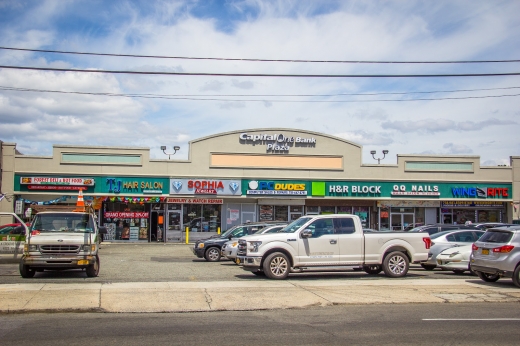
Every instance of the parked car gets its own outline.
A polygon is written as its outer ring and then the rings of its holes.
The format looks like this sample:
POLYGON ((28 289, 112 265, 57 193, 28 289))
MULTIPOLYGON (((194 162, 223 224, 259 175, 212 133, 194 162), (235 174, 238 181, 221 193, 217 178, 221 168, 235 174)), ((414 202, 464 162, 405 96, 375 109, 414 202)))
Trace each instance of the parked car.
POLYGON ((476 242, 472 246, 472 251, 470 261, 471 268, 483 281, 490 282, 494 282, 503 277, 512 278, 515 285, 520 288, 520 225, 516 225, 509 227, 500 227, 488 229, 484 235, 476 242))
MULTIPOLYGON (((231 240, 222 245, 221 255, 235 262, 237 256, 238 240, 231 240)), ((254 235, 264 234, 277 233, 282 229, 288 224, 281 224, 279 225, 274 225, 268 226, 258 230, 254 235)))
POLYGON ((486 222, 484 223, 475 223, 470 225, 473 226, 473 227, 481 229, 486 230, 490 228, 503 227, 507 227, 514 226, 514 224, 503 223, 497 222, 486 222))
POLYGON ((376 275, 383 271, 389 277, 403 277, 408 273, 409 263, 419 263, 427 259, 427 251, 430 246, 430 237, 427 233, 423 234, 404 232, 395 233, 391 232, 378 233, 364 232, 360 218, 356 215, 340 214, 328 214, 326 215, 310 215, 302 216, 285 227, 281 233, 245 236, 239 239, 237 260, 244 270, 249 271, 256 275, 264 275, 271 279, 286 279, 289 273, 320 270, 321 271, 337 270, 338 268, 351 269, 362 267, 364 271, 371 275, 376 275))
POLYGON ((433 270, 437 265, 437 256, 443 251, 449 248, 471 244, 480 238, 486 231, 475 229, 463 229, 461 230, 454 230, 439 232, 430 236, 432 243, 428 255, 428 259, 420 264, 425 270, 433 270))
POLYGON ((469 271, 473 273, 469 265, 470 258, 472 250, 472 244, 468 244, 470 245, 457 246, 446 249, 439 254, 436 259, 437 266, 445 270, 450 270, 457 274, 461 274, 465 272, 465 271, 469 271))
POLYGON ((454 225, 450 224, 429 224, 421 226, 420 226, 413 229, 408 232, 412 232, 427 233, 431 235, 439 232, 452 230, 465 229, 477 229, 471 225, 466 225, 458 224, 454 225))
POLYGON ((280 222, 274 222, 262 222, 248 223, 236 226, 228 230, 222 234, 199 240, 196 241, 192 250, 195 255, 200 258, 204 258, 210 262, 215 262, 220 260, 222 256, 221 251, 223 245, 227 242, 233 239, 237 239, 243 236, 250 235, 267 226, 282 223, 280 222))

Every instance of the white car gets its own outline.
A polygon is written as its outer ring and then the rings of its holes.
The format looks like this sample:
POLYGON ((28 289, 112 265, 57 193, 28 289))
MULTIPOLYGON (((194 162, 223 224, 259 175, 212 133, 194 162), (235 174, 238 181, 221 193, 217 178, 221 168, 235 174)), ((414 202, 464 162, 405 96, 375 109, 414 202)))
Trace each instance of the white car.
POLYGON ((468 245, 452 247, 441 252, 436 258, 437 266, 445 270, 450 270, 457 274, 461 274, 466 271, 472 272, 469 266, 471 253, 472 253, 472 244, 468 245))
MULTIPOLYGON (((225 257, 232 261, 235 261, 237 256, 238 243, 238 239, 234 240, 231 240, 225 243, 222 247, 221 252, 221 256, 225 257)), ((261 229, 254 233, 256 235, 263 234, 276 233, 288 224, 278 224, 276 225, 268 226, 261 229)))

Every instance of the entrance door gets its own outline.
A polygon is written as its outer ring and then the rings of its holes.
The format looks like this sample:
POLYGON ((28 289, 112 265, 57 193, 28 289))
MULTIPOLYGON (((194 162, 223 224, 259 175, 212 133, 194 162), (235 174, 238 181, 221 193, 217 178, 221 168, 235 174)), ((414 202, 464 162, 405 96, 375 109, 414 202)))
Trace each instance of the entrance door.
POLYGON ((391 216, 391 229, 395 231, 400 231, 402 230, 409 225, 415 224, 414 223, 414 214, 412 213, 392 213, 391 216))
POLYGON ((177 210, 172 211, 168 211, 168 217, 167 222, 168 220, 166 231, 166 242, 181 242, 183 237, 182 236, 183 227, 181 215, 181 211, 177 210))

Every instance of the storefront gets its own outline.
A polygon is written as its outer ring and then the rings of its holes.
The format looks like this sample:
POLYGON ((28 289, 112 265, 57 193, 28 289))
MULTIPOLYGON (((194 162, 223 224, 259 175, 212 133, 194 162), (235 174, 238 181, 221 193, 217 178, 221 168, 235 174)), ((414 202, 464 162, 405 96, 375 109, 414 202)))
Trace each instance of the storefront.
POLYGON ((59 207, 66 208, 75 205, 77 193, 82 189, 86 202, 95 206, 99 222, 109 229, 106 241, 125 242, 185 242, 187 229, 190 241, 219 233, 241 223, 259 221, 291 221, 303 215, 341 213, 359 215, 364 227, 401 230, 422 223, 455 223, 493 221, 511 222, 518 218, 520 201, 520 182, 514 172, 520 165, 520 157, 512 157, 510 166, 481 167, 479 156, 419 155, 397 154, 396 164, 362 163, 363 148, 358 144, 326 134, 294 129, 268 128, 221 133, 194 140, 189 143, 189 160, 170 160, 166 158, 151 158, 151 148, 133 147, 99 147, 72 145, 54 145, 52 156, 28 156, 17 153, 14 143, 2 143, 2 194, 7 197, 0 200, 0 210, 24 214, 29 207, 36 212, 59 207))

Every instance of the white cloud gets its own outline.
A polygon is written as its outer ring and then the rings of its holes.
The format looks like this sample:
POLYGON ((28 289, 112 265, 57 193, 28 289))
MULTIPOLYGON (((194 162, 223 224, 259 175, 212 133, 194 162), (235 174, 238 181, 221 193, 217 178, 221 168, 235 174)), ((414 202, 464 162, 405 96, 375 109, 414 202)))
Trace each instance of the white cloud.
MULTIPOLYGON (((491 88, 518 86, 517 77, 372 79, 364 78, 270 78, 248 77, 113 75, 74 73, 30 72, 2 69, 0 73, 0 86, 73 91, 170 95, 247 95, 258 102, 240 101, 239 97, 219 97, 220 101, 151 99, 7 91, 0 90, 0 140, 15 141, 29 153, 49 153, 51 143, 86 143, 104 145, 144 145, 152 148, 152 155, 162 156, 159 145, 180 145, 183 149, 175 157, 187 157, 188 140, 221 132, 245 128, 276 127, 300 128, 335 135, 363 145, 363 161, 372 162, 369 149, 388 149, 391 153, 468 154, 481 155, 483 162, 502 162, 512 155, 520 155, 517 97, 458 100, 400 102, 409 99, 515 94, 514 90, 403 95, 339 95, 352 94, 491 88), (360 102, 299 103, 278 101, 364 101, 360 102), (254 95, 293 95, 283 97, 254 95), (80 128, 83 136, 74 135, 80 128)), ((0 17, 0 33, 4 46, 133 54, 202 57, 337 60, 446 60, 513 59, 519 55, 520 2, 504 1, 498 6, 487 1, 386 2, 304 1, 228 1, 218 13, 204 13, 204 2, 190 1, 133 2, 121 0, 103 4, 87 1, 47 1, 27 4, 23 11, 4 6, 15 18, 0 17), (230 21, 221 15, 227 11, 240 20, 230 21)), ((127 70, 145 70, 181 72, 319 74, 496 72, 511 70, 510 65, 472 64, 468 65, 288 63, 57 55, 0 50, 0 64, 127 70)))

